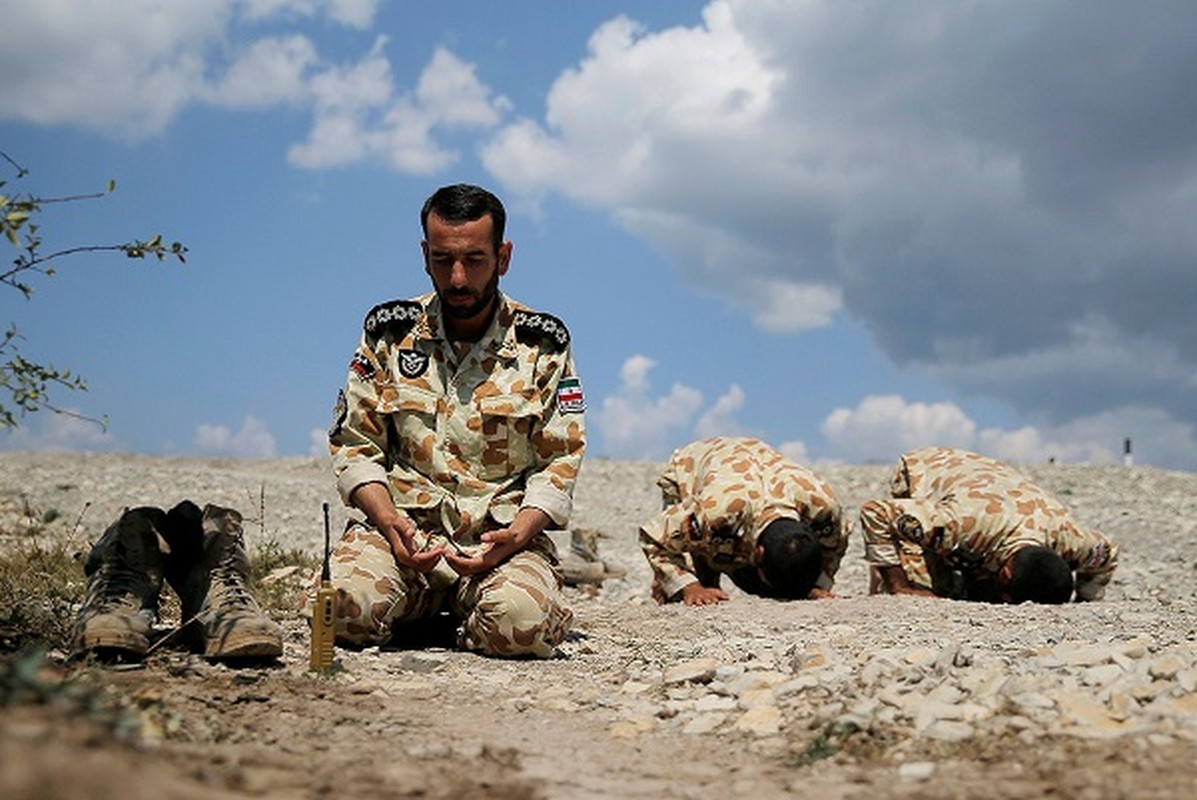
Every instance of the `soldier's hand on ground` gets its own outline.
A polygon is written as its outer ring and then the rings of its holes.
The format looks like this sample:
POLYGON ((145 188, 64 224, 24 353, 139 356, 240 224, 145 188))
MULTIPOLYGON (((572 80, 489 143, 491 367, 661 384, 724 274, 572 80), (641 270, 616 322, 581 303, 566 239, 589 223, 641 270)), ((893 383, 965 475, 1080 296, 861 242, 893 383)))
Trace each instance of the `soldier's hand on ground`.
POLYGON ((697 581, 686 586, 682 590, 682 598, 685 605, 690 606, 710 605, 729 600, 729 596, 722 589, 715 587, 704 587, 697 581))
POLYGON ((817 587, 813 587, 808 594, 808 599, 818 600, 821 599, 835 599, 839 597, 830 591, 817 587))

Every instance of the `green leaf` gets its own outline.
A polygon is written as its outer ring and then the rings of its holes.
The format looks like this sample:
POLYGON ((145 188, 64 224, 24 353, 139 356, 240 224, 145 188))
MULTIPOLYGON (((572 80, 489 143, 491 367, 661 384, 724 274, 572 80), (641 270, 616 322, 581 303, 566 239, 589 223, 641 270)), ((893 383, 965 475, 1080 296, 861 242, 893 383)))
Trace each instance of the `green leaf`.
POLYGON ((112 193, 115 191, 116 185, 115 179, 109 179, 107 186, 107 192, 112 193))

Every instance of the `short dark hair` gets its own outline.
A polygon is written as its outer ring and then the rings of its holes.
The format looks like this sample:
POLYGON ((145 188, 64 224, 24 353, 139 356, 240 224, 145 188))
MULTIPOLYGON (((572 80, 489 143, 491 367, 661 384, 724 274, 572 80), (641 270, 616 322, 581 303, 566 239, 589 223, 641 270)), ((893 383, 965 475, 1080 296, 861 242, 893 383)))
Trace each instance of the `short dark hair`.
POLYGON ((759 566, 767 583, 762 594, 779 599, 802 599, 807 597, 817 581, 822 569, 822 559, 821 550, 811 527, 803 521, 787 518, 780 518, 767 525, 758 538, 757 543, 764 550, 759 566))
POLYGON ((1012 603, 1018 603, 1026 601, 1048 604, 1061 604, 1069 601, 1073 591, 1073 575, 1068 563, 1056 552, 1044 546, 1030 546, 1017 551, 1012 560, 1011 577, 1005 589, 1012 603))
POLYGON ((502 202, 493 194, 487 190, 475 185, 459 183, 442 187, 432 194, 425 202, 421 210, 420 218, 422 229, 426 239, 428 230, 427 221, 429 214, 434 212, 441 219, 451 223, 474 221, 480 219, 489 214, 492 219, 492 244, 496 254, 504 240, 506 213, 502 202))

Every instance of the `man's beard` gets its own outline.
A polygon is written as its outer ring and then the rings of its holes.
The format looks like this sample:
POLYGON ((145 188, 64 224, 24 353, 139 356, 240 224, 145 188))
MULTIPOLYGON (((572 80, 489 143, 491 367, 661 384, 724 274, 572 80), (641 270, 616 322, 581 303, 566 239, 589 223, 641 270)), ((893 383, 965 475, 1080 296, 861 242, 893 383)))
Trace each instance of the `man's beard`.
POLYGON ((471 319, 484 312, 496 297, 499 276, 497 268, 491 278, 480 294, 468 289, 437 291, 441 301, 441 307, 445 316, 457 319, 471 319), (472 297, 475 301, 467 306, 453 304, 447 301, 451 297, 472 297))

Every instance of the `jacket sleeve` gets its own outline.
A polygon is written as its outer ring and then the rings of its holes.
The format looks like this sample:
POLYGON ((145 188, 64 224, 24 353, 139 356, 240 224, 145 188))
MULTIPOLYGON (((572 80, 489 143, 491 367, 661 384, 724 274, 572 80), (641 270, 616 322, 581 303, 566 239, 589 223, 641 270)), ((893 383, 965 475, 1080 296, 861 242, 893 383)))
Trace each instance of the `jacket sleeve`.
POLYGON ((682 504, 675 504, 666 509, 641 526, 639 533, 640 544, 653 572, 652 592, 655 599, 663 604, 688 585, 698 581, 686 554, 669 548, 666 543, 680 531, 688 512, 682 504))
POLYGON ((1080 531, 1078 536, 1065 537, 1057 551, 1074 569, 1076 573, 1075 591, 1077 599, 1083 601, 1098 600, 1102 598, 1116 568, 1119 554, 1119 547, 1103 535, 1094 531, 1080 531))
POLYGON ((576 371, 570 349, 566 348, 563 352, 546 358, 547 371, 544 377, 545 395, 545 410, 531 435, 536 462, 527 475, 522 506, 538 508, 547 514, 558 527, 567 526, 572 510, 572 496, 586 446, 586 433, 581 383, 576 371))
POLYGON ((329 441, 338 491, 344 503, 349 506, 349 497, 358 486, 373 482, 387 484, 387 454, 388 450, 386 416, 381 409, 383 404, 375 377, 386 372, 386 365, 379 359, 370 339, 364 334, 352 358, 345 387, 340 391, 334 422, 329 434, 329 441))

